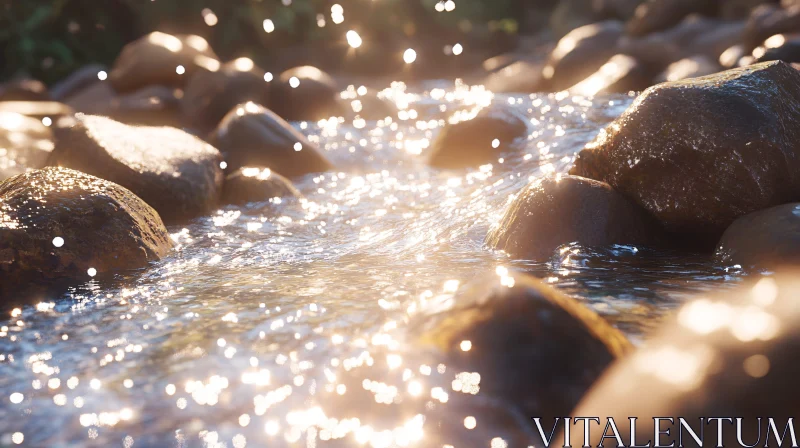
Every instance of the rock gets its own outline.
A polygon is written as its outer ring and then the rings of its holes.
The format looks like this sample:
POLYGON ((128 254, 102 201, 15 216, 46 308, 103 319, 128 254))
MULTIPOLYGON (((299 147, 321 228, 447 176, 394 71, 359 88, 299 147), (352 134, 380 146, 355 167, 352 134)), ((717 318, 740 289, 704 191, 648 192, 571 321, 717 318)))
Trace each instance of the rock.
POLYGON ((56 146, 47 165, 58 165, 78 170, 119 184, 129 189, 154 208, 167 223, 178 222, 208 213, 216 206, 223 178, 221 167, 222 156, 216 149, 201 140, 178 129, 166 127, 137 127, 126 125, 104 117, 79 115, 76 125, 56 132, 56 146))
POLYGON ((670 64, 664 72, 656 78, 656 82, 678 81, 685 79, 705 76, 719 72, 721 68, 717 62, 703 55, 697 55, 692 57, 682 59, 674 63, 670 64))
POLYGON ((510 53, 506 53, 487 59, 482 63, 482 67, 485 72, 492 73, 496 71, 501 70, 506 67, 518 61, 518 57, 515 55, 510 53))
POLYGON ((92 85, 86 89, 70 97, 67 104, 75 110, 86 114, 106 116, 127 124, 180 127, 179 106, 181 92, 175 88, 163 86, 150 86, 125 94, 118 94, 108 82, 100 82, 92 85))
POLYGON ((0 181, 12 176, 23 173, 28 169, 42 167, 54 147, 52 131, 39 120, 11 112, 0 112, 0 181))
POLYGON ((755 63, 778 60, 789 63, 796 63, 800 62, 800 35, 787 35, 779 34, 769 38, 760 46, 755 49, 752 54, 755 63))
POLYGON ((490 230, 486 238, 486 243, 490 248, 502 250, 515 258, 535 260, 546 260, 552 257, 560 246, 575 242, 586 247, 607 246, 615 244, 653 245, 659 242, 661 230, 651 217, 643 210, 612 189, 608 184, 576 176, 559 176, 539 179, 526 186, 508 207, 497 225, 490 230))
MULTIPOLYGON (((569 415, 601 417, 601 426, 593 426, 588 446, 600 444, 607 417, 612 417, 625 441, 632 440, 629 416, 638 417, 635 433, 637 442, 645 445, 655 434, 653 417, 674 417, 674 424, 662 420, 661 429, 672 433, 661 437, 660 446, 667 446, 677 439, 679 427, 677 417, 683 418, 702 439, 702 446, 738 446, 735 420, 719 422, 723 432, 723 441, 717 441, 717 421, 704 421, 701 429, 698 419, 726 416, 742 418, 741 440, 748 445, 777 446, 772 430, 767 444, 767 417, 773 418, 778 434, 789 435, 783 431, 789 417, 797 418, 797 404, 800 399, 797 389, 785 386, 794 382, 800 372, 796 355, 800 349, 800 309, 797 305, 797 293, 800 288, 798 272, 790 270, 731 291, 726 291, 710 298, 700 298, 687 304, 640 349, 612 366, 569 415), (758 417, 764 418, 757 431, 758 417)), ((584 446, 583 431, 579 424, 571 432, 571 446, 584 446)), ((685 446, 698 446, 687 431, 683 430, 685 446)), ((559 435, 551 446, 565 446, 559 435)))
POLYGON ((433 167, 449 169, 458 169, 471 167, 476 168, 482 165, 497 162, 498 157, 511 148, 517 140, 527 137, 529 131, 526 119, 518 114, 512 109, 500 107, 488 107, 480 111, 473 117, 445 125, 431 144, 430 155, 428 162, 433 167))
POLYGON ((716 254, 718 260, 728 266, 737 264, 746 268, 773 269, 783 266, 800 264, 800 203, 790 203, 758 211, 738 218, 724 233, 718 244, 716 254))
POLYGON ((81 68, 71 74, 66 78, 52 86, 51 91, 52 98, 57 101, 68 102, 68 98, 96 84, 102 82, 98 75, 102 72, 107 72, 107 68, 103 65, 97 64, 92 64, 81 68))
POLYGON ((568 88, 592 74, 617 53, 616 46, 623 33, 623 26, 621 22, 615 21, 605 21, 577 28, 563 37, 549 56, 548 61, 542 72, 545 80, 551 83, 551 90, 560 91, 568 88))
POLYGON ((284 71, 273 84, 271 92, 270 108, 281 117, 288 121, 300 121, 305 120, 316 121, 334 116, 341 116, 344 112, 339 101, 340 90, 336 83, 330 75, 313 66, 302 66, 284 71))
POLYGON ((15 113, 39 119, 48 118, 55 122, 58 118, 71 115, 75 112, 69 106, 62 103, 51 101, 5 101, 0 103, 0 112, 15 113))
POLYGON ((41 81, 30 79, 19 79, 21 80, 11 81, 4 84, 0 85, 0 101, 50 101, 51 97, 45 85, 41 81))
POLYGON ((630 20, 634 15, 637 8, 644 0, 593 0, 593 7, 601 17, 611 17, 619 20, 626 21, 630 20))
POLYGON ((333 166, 316 146, 308 141, 303 135, 274 113, 262 106, 250 102, 236 107, 227 114, 210 137, 210 142, 222 151, 228 170, 233 171, 245 166, 263 166, 288 177, 292 177, 330 170, 333 166))
POLYGON ((789 33, 800 31, 800 4, 785 8, 781 8, 771 4, 764 4, 754 9, 748 19, 743 36, 743 43, 748 51, 760 45, 763 41, 776 34, 789 33))
POLYGON ((721 54, 719 58, 719 62, 723 68, 730 69, 739 66, 739 62, 744 56, 748 55, 744 45, 738 44, 728 48, 721 54))
POLYGON ((259 202, 271 200, 275 198, 303 198, 302 194, 297 190, 289 180, 267 168, 255 167, 243 167, 228 175, 225 180, 222 197, 223 202, 227 204, 245 204, 251 202, 259 202))
POLYGON ((542 64, 525 61, 517 61, 488 75, 483 84, 489 90, 496 93, 533 93, 545 90, 545 84, 543 80, 542 70, 543 68, 542 64))
POLYGON ((591 96, 615 93, 627 93, 631 91, 641 91, 652 85, 653 75, 644 65, 631 56, 618 54, 611 58, 593 74, 567 90, 580 95, 591 96))
POLYGON ((717 0, 648 0, 637 7, 633 18, 627 23, 626 28, 627 33, 632 36, 641 36, 671 28, 679 23, 686 17, 692 14, 713 15, 717 7, 717 0))
POLYGON ((550 16, 549 25, 556 37, 562 37, 576 29, 596 22, 601 19, 598 13, 593 7, 593 0, 560 0, 550 16))
POLYGON ((268 101, 269 83, 264 80, 265 72, 254 64, 250 58, 240 58, 224 64, 217 72, 201 71, 192 76, 186 86, 180 109, 185 123, 188 127, 207 132, 214 129, 221 120, 228 112, 239 104, 250 101, 265 105, 268 101))
POLYGON ((126 45, 116 60, 109 75, 109 80, 116 91, 123 93, 130 92, 151 85, 162 85, 180 88, 196 72, 205 70, 216 71, 220 66, 218 58, 204 38, 194 35, 171 35, 159 32, 152 33, 126 45), (184 67, 182 72, 179 67, 184 67))
POLYGON ((720 13, 721 17, 731 20, 746 19, 750 14, 752 10, 763 4, 779 3, 775 0, 725 0, 720 2, 720 13))
POLYGON ((88 280, 95 275, 118 270, 140 268, 168 253, 172 245, 169 235, 157 213, 143 201, 127 189, 113 183, 71 169, 48 167, 15 176, 0 182, 0 273, 3 279, 0 285, 0 293, 11 293, 28 283, 61 278, 88 280))
POLYGON ((719 58, 722 53, 732 46, 740 43, 744 33, 746 25, 744 21, 739 21, 730 23, 723 23, 700 35, 687 45, 687 56, 702 55, 715 60, 719 58))
POLYGON ((420 347, 442 354, 448 371, 479 373, 480 394, 485 400, 500 399, 518 406, 524 416, 566 416, 597 377, 615 360, 630 351, 630 344, 621 333, 584 305, 526 274, 498 270, 497 274, 480 276, 462 289, 456 297, 446 296, 431 299, 428 307, 411 319, 408 332, 420 347))
POLYGON ((800 74, 789 65, 779 62, 770 62, 699 78, 660 84, 644 91, 624 114, 605 129, 580 152, 570 173, 603 181, 652 213, 669 231, 693 234, 715 240, 736 218, 760 209, 799 199, 800 175, 800 74))

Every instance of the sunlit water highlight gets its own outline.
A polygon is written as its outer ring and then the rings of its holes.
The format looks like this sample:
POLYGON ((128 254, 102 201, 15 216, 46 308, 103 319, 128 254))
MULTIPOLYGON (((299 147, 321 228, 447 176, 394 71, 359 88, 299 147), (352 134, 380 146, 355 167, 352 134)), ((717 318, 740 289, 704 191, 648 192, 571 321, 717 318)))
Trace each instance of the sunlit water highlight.
MULTIPOLYGON (((435 403, 467 433, 505 447, 501 432, 459 406, 446 407, 453 394, 469 395, 479 388, 479 380, 426 357, 407 344, 404 329, 408 316, 432 297, 457 293, 459 285, 500 266, 526 270, 586 302, 638 341, 663 313, 696 292, 713 288, 736 275, 706 259, 629 247, 594 249, 568 246, 547 263, 510 260, 481 246, 487 230, 498 218, 509 198, 533 178, 567 170, 576 152, 632 101, 626 96, 590 100, 566 95, 493 97, 483 90, 439 83, 410 93, 399 83, 385 92, 402 110, 391 122, 356 120, 295 124, 343 170, 310 176, 296 183, 308 201, 228 207, 184 227, 170 228, 178 248, 164 260, 113 285, 91 281, 73 293, 18 310, 1 323, 0 340, 0 443, 33 446, 228 446, 316 446, 332 439, 345 446, 426 446, 450 444, 425 423, 425 414, 374 417, 364 403, 346 400, 355 393, 342 380, 346 370, 361 364, 373 364, 373 377, 361 384, 378 403, 400 403, 404 397, 421 397, 435 403), (531 120, 531 133, 524 149, 498 163, 465 173, 432 171, 423 164, 428 146, 448 116, 490 102, 520 110, 531 120)), ((355 101, 365 90, 353 88, 343 95, 355 101)))

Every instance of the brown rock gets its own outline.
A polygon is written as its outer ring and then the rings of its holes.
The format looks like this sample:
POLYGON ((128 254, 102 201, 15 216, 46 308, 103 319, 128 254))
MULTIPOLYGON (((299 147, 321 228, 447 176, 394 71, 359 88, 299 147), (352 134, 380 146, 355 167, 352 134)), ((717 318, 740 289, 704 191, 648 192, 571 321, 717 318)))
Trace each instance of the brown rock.
POLYGON ((243 167, 228 175, 225 180, 222 197, 223 202, 227 204, 245 204, 251 202, 259 202, 271 200, 275 198, 303 198, 302 194, 295 188, 291 181, 267 168, 259 167, 243 167))
POLYGON ((708 236, 715 239, 738 217, 771 206, 799 199, 800 177, 800 74, 786 63, 771 62, 688 80, 664 83, 650 88, 640 95, 630 108, 581 151, 570 173, 606 182, 654 215, 668 230, 708 236))
POLYGON ((39 119, 49 118, 54 122, 59 118, 72 115, 74 112, 69 106, 62 103, 51 101, 5 101, 0 103, 0 112, 15 113, 39 119))
POLYGON ((141 268, 167 254, 172 245, 169 235, 157 213, 143 201, 123 187, 83 173, 63 168, 49 167, 15 176, 0 182, 0 253, 4 254, 0 259, 0 293, 11 293, 28 283, 61 278, 88 280, 94 275, 124 269, 141 268))
POLYGON ((529 132, 526 119, 518 114, 512 109, 499 107, 489 107, 478 112, 473 118, 446 125, 441 130, 431 145, 430 154, 428 162, 433 167, 449 169, 458 169, 470 167, 478 167, 485 164, 497 162, 498 157, 513 147, 518 140, 527 136, 529 132))
POLYGON ((102 115, 127 124, 179 127, 181 121, 179 117, 180 89, 163 86, 150 86, 125 94, 118 94, 108 82, 98 82, 68 98, 67 103, 77 112, 93 115, 102 115))
POLYGON ((305 120, 316 121, 333 116, 341 116, 344 111, 339 101, 340 89, 330 75, 313 66, 301 66, 284 71, 273 84, 271 93, 270 108, 281 117, 288 121, 300 121, 305 120))
POLYGON ((556 47, 549 56, 548 61, 542 71, 544 79, 549 82, 552 90, 557 91, 566 89, 589 76, 597 70, 617 53, 616 46, 623 33, 623 26, 621 22, 615 21, 606 21, 580 27, 570 32, 561 39, 556 47))
POLYGON ((222 151, 228 170, 234 170, 246 166, 262 166, 288 177, 292 177, 329 170, 333 167, 320 150, 289 124, 270 110, 253 103, 247 103, 238 106, 227 114, 210 137, 210 142, 222 151))
POLYGON ((783 266, 800 264, 800 203, 790 203, 758 211, 738 218, 724 233, 717 247, 717 257, 720 262, 729 265, 738 264, 745 268, 774 269, 783 266))
POLYGON ((102 82, 99 78, 100 72, 107 72, 107 68, 103 65, 97 64, 92 64, 83 67, 77 70, 64 79, 52 86, 50 90, 54 100, 60 101, 66 103, 70 97, 96 84, 102 82))
POLYGON ((749 55, 745 48, 745 46, 741 44, 737 44, 728 48, 721 54, 719 58, 719 62, 724 68, 729 69, 734 68, 739 66, 739 62, 744 56, 749 55))
POLYGON ((653 75, 646 67, 633 57, 626 55, 614 55, 593 74, 567 90, 580 95, 591 96, 615 93, 627 93, 631 91, 641 91, 652 85, 653 75))
POLYGON ((665 71, 656 78, 656 82, 678 81, 685 79, 705 76, 719 72, 722 69, 717 62, 703 55, 697 55, 692 57, 682 59, 669 65, 665 71))
POLYGON ((10 81, 0 85, 0 101, 50 101, 51 97, 45 85, 41 81, 30 79, 19 79, 21 80, 10 81))
POLYGON ((542 73, 543 68, 542 64, 525 61, 517 61, 488 75, 483 84, 489 90, 496 93, 531 93, 540 92, 545 90, 545 85, 542 73))
POLYGON ((178 129, 166 127, 138 127, 126 125, 104 117, 79 115, 75 126, 57 131, 56 147, 48 160, 48 164, 68 167, 117 183, 131 190, 156 210, 167 223, 178 222, 208 213, 216 205, 222 183, 221 154, 215 148, 199 139, 178 129))
POLYGON ((173 87, 181 87, 196 72, 205 70, 212 71, 218 70, 220 66, 218 58, 204 38, 194 35, 171 35, 159 32, 153 32, 125 46, 115 62, 109 75, 109 79, 116 91, 123 93, 130 92, 151 85, 163 85, 173 87), (183 67, 183 73, 180 73, 179 66, 183 67))
POLYGON ((776 34, 789 33, 800 31, 800 4, 795 5, 785 8, 781 8, 771 4, 765 4, 753 9, 747 22, 743 37, 743 43, 748 51, 760 45, 763 41, 776 34))
POLYGON ((486 238, 486 244, 491 248, 505 251, 513 257, 535 260, 546 260, 553 256, 558 248, 565 244, 576 242, 584 246, 607 246, 615 244, 652 245, 660 241, 661 229, 647 213, 613 190, 608 184, 576 176, 557 176, 537 180, 525 187, 508 207, 499 223, 490 230, 486 238))
POLYGON ((800 62, 800 35, 795 34, 791 35, 778 34, 769 38, 760 46, 755 49, 752 54, 755 63, 778 60, 789 63, 796 63, 800 62))
POLYGON ((633 18, 627 23, 626 28, 627 33, 632 36, 641 36, 655 32, 665 30, 673 27, 686 17, 692 14, 712 15, 716 12, 717 0, 648 0, 637 7, 633 18))
POLYGON ((12 176, 23 173, 28 169, 42 168, 54 147, 52 130, 43 124, 41 120, 9 112, 0 112, 0 181, 12 176))

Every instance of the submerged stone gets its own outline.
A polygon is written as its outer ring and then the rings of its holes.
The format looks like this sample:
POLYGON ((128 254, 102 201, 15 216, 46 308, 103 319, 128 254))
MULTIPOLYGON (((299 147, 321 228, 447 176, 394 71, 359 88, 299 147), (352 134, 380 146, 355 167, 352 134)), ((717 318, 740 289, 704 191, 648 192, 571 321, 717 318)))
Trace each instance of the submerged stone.
POLYGON ((715 240, 734 219, 754 211, 799 199, 800 189, 800 73, 789 65, 779 62, 770 62, 699 78, 661 84, 648 89, 614 122, 605 129, 580 152, 570 173, 606 182, 618 191, 649 211, 670 231, 704 235, 715 240))
POLYGON ((289 124, 271 111, 262 106, 250 102, 236 107, 227 114, 210 137, 210 142, 223 152, 225 161, 229 170, 234 170, 246 166, 258 166, 269 167, 272 171, 288 177, 292 177, 329 170, 332 166, 319 149, 289 124))
MULTIPOLYGON (((748 446, 778 446, 773 428, 767 444, 767 418, 774 418, 778 436, 784 439, 784 446, 791 445, 789 434, 784 429, 790 416, 796 419, 800 392, 793 387, 800 369, 796 355, 800 349, 800 307, 797 302, 800 280, 797 270, 766 277, 734 291, 726 291, 710 298, 699 298, 680 309, 674 318, 648 339, 647 345, 614 364, 594 386, 570 416, 600 416, 602 424, 591 431, 589 446, 600 444, 607 417, 612 417, 625 441, 631 440, 630 417, 637 417, 635 432, 637 443, 645 444, 655 436, 654 417, 674 417, 673 423, 662 421, 661 430, 671 432, 660 437, 662 447, 678 440, 678 417, 683 418, 703 442, 700 446, 738 446, 736 418, 742 418, 741 440, 748 446), (734 418, 720 422, 724 440, 717 441, 717 421, 699 422, 699 418, 710 419, 724 416, 734 418)), ((583 446, 583 430, 578 426, 571 434, 571 446, 583 446)), ((684 427, 682 431, 685 446, 698 446, 684 427)), ((565 446, 564 440, 555 439, 550 446, 565 446)))
POLYGON ((258 202, 270 200, 274 198, 303 198, 302 194, 295 188, 291 181, 267 168, 259 167, 243 167, 228 175, 225 179, 222 196, 222 201, 227 204, 235 204, 239 205, 251 202, 258 202))
POLYGON ((216 206, 222 182, 221 155, 214 147, 179 129, 164 127, 129 126, 104 117, 79 115, 74 126, 58 131, 55 149, 48 160, 48 164, 72 168, 119 184, 131 190, 156 210, 167 223, 186 220, 207 213, 216 206))
POLYGON ((783 266, 800 264, 800 203, 790 203, 758 211, 738 218, 724 233, 719 242, 717 249, 717 257, 719 261, 727 265, 737 264, 746 268, 771 269, 783 266))
POLYGON ((513 257, 536 260, 546 260, 553 256, 560 246, 573 242, 585 246, 607 246, 615 244, 652 245, 659 241, 661 230, 651 217, 643 210, 612 189, 608 184, 576 176, 558 176, 539 179, 525 187, 508 207, 500 221, 487 235, 486 244, 491 248, 505 251, 513 257))
POLYGON ((344 113, 344 109, 339 101, 340 90, 333 78, 327 73, 313 66, 301 66, 284 71, 273 83, 271 93, 270 108, 282 118, 288 121, 316 121, 334 116, 340 116, 344 113))
POLYGON ((172 35, 160 32, 153 32, 125 46, 115 61, 109 76, 109 80, 118 92, 125 93, 150 85, 162 85, 180 87, 197 71, 216 71, 221 66, 218 58, 204 38, 194 35, 172 35))
POLYGON ((64 168, 49 167, 15 176, 0 182, 0 274, 4 280, 0 284, 0 294, 12 293, 31 282, 46 281, 63 278, 89 281, 94 275, 125 269, 141 268, 165 255, 172 246, 171 239, 157 213, 136 195, 119 185, 76 171, 64 168))
POLYGON ((52 130, 37 119, 10 112, 0 112, 0 180, 22 173, 29 169, 39 168, 44 166, 54 146, 52 130))
POLYGON ((606 21, 583 26, 572 31, 560 39, 556 47, 549 56, 547 63, 542 71, 544 79, 548 82, 551 90, 558 91, 566 89, 591 75, 617 53, 616 47, 620 38, 623 34, 623 26, 621 22, 615 21, 606 21))
POLYGON ((432 303, 410 322, 408 334, 415 339, 421 348, 435 351, 443 356, 449 371, 478 373, 480 393, 484 399, 502 399, 519 407, 524 416, 566 416, 590 386, 613 361, 627 353, 631 347, 625 336, 583 304, 525 274, 501 270, 496 274, 482 276, 469 284, 454 298, 432 299, 432 303))
POLYGON ((529 131, 525 118, 519 115, 512 109, 500 107, 488 107, 480 111, 471 118, 444 126, 431 145, 430 156, 428 162, 433 167, 449 169, 458 169, 472 167, 476 168, 485 164, 496 163, 498 158, 512 147, 517 140, 526 137, 529 131))

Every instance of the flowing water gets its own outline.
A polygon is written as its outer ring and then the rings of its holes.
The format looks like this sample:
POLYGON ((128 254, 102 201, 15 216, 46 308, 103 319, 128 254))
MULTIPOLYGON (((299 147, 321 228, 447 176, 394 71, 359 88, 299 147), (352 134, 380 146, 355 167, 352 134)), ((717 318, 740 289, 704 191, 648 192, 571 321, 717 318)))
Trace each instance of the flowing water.
MULTIPOLYGON (((0 326, 0 445, 48 446, 207 447, 354 445, 375 446, 438 446, 453 443, 425 423, 425 411, 375 414, 362 399, 363 393, 389 410, 416 396, 435 401, 466 435, 464 440, 492 440, 491 446, 506 446, 491 424, 467 414, 463 405, 448 405, 448 396, 463 395, 451 382, 458 374, 432 358, 417 362, 404 330, 409 315, 431 297, 457 293, 458 285, 499 266, 527 271, 585 302, 639 342, 660 316, 693 294, 717 287, 739 275, 707 259, 625 246, 598 248, 566 247, 546 263, 511 259, 482 247, 483 238, 512 195, 537 176, 566 172, 577 151, 632 101, 628 96, 592 99, 564 95, 494 96, 479 87, 432 82, 413 90, 397 82, 382 92, 402 109, 392 121, 335 120, 295 125, 319 144, 342 171, 307 176, 296 184, 307 200, 221 208, 215 214, 169 230, 178 245, 173 254, 147 268, 110 285, 93 280, 61 297, 43 297, 40 304, 14 310, 0 326), (515 108, 531 120, 530 136, 522 149, 497 163, 467 172, 440 172, 424 166, 427 145, 450 116, 492 103, 515 108), (372 364, 371 381, 347 385, 343 378, 352 367, 372 364), (448 387, 431 390, 437 380, 448 387)), ((360 93, 351 88, 343 95, 357 98, 360 93)))

